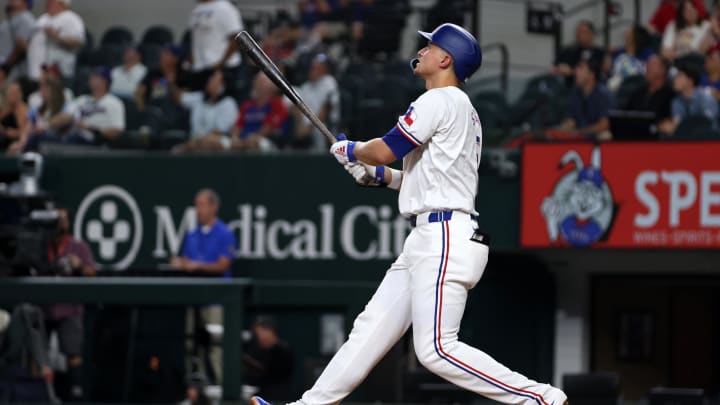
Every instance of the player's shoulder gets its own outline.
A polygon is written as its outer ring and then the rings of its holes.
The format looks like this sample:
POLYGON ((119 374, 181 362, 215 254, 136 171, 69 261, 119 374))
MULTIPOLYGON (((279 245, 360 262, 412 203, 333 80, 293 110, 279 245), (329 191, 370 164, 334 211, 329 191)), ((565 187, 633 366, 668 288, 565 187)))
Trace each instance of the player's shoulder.
POLYGON ((418 100, 430 100, 437 101, 443 99, 449 100, 464 99, 468 98, 467 94, 462 90, 457 87, 453 86, 445 86, 447 87, 434 88, 428 90, 419 97, 418 100))

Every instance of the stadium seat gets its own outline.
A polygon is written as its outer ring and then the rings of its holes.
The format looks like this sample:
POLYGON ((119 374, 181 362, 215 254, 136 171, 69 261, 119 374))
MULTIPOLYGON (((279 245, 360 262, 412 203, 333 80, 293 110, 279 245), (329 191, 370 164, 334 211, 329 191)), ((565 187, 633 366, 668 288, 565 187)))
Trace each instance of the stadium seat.
POLYGON ((155 25, 148 28, 144 33, 140 42, 142 44, 153 44, 161 46, 165 46, 174 43, 174 37, 172 31, 168 27, 159 25, 155 25))
POLYGON ((703 115, 691 115, 682 119, 676 129, 673 135, 673 139, 684 140, 695 140, 699 139, 712 131, 713 131, 713 124, 710 119, 703 115))
POLYGON ((572 399, 573 405, 617 405, 620 393, 620 379, 618 374, 613 372, 597 372, 595 373, 573 374, 562 375, 563 389, 567 396, 572 399))
POLYGON ((122 64, 122 60, 124 51, 124 46, 115 44, 101 44, 99 47, 92 51, 86 64, 86 65, 94 67, 101 66, 111 68, 122 64))
POLYGON ((115 26, 107 29, 103 35, 100 42, 101 45, 112 44, 123 46, 127 46, 132 45, 134 40, 132 32, 127 28, 123 26, 115 26))

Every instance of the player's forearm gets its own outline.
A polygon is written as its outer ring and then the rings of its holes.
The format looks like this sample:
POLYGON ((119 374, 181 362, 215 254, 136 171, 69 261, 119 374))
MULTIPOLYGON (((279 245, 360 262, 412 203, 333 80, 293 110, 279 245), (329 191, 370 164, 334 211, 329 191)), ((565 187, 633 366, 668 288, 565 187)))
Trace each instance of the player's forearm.
POLYGON ((222 257, 218 261, 211 263, 203 263, 198 266, 198 270, 200 270, 209 273, 220 274, 224 274, 230 267, 231 262, 228 258, 222 257))
POLYGON ((609 129, 609 121, 607 117, 604 117, 595 123, 587 127, 583 128, 578 131, 581 133, 596 133, 604 131, 609 129))
POLYGON ((376 166, 389 164, 397 160, 397 158, 389 147, 382 139, 377 138, 366 142, 356 142, 353 152, 356 159, 365 163, 376 166))

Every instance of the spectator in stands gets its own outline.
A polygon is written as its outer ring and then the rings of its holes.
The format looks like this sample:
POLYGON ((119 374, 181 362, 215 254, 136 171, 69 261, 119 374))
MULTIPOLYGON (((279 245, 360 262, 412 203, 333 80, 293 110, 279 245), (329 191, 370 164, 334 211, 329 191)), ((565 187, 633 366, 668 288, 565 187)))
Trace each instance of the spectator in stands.
POLYGON ((135 94, 135 99, 139 110, 143 110, 147 102, 161 102, 164 100, 173 100, 171 85, 181 88, 186 88, 188 84, 188 73, 181 68, 181 62, 183 54, 182 50, 179 46, 169 45, 161 50, 159 61, 159 67, 149 71, 138 85, 135 94))
MULTIPOLYGON (((313 60, 309 74, 308 80, 299 87, 298 92, 313 112, 334 132, 340 120, 340 95, 338 83, 331 74, 327 56, 323 54, 317 54, 313 60)), ((317 150, 324 150, 329 146, 325 138, 299 110, 295 109, 296 131, 293 146, 300 148, 311 148, 317 150)))
POLYGON ((662 55, 669 59, 679 58, 694 53, 702 53, 701 45, 710 28, 710 24, 706 14, 701 14, 697 1, 693 0, 681 0, 678 6, 678 11, 675 20, 668 25, 663 35, 662 42, 662 55))
POLYGON ((3 101, 3 99, 6 92, 7 88, 10 84, 10 81, 8 77, 9 76, 9 72, 6 66, 2 65, 0 65, 0 105, 3 101))
POLYGON ((174 152, 198 151, 202 150, 215 151, 231 149, 231 132, 238 115, 238 108, 234 99, 226 94, 223 70, 218 70, 208 79, 204 92, 183 92, 174 85, 172 89, 177 100, 186 108, 190 110, 190 121, 191 140, 175 147, 174 152))
POLYGON ((668 81, 668 74, 671 67, 671 62, 657 54, 649 57, 645 75, 646 83, 631 94, 628 100, 622 109, 629 111, 641 111, 652 112, 655 114, 657 126, 661 132, 665 132, 670 129, 668 133, 672 132, 671 128, 672 120, 671 105, 674 95, 674 93, 668 81))
MULTIPOLYGON (((62 85, 64 81, 60 69, 57 64, 49 65, 46 64, 41 67, 41 74, 39 82, 40 87, 41 85, 48 80, 53 79, 57 79, 62 85)), ((43 97, 39 88, 38 90, 30 94, 28 98, 28 105, 30 109, 37 109, 43 104, 43 97)), ((74 98, 74 94, 72 90, 66 87, 64 87, 63 91, 65 103, 70 103, 74 98)))
POLYGON ((28 70, 28 77, 35 82, 39 82, 42 64, 57 64, 62 74, 66 79, 74 76, 77 53, 84 44, 85 40, 85 26, 81 17, 69 9, 71 0, 47 0, 46 13, 41 16, 36 23, 34 32, 31 38, 27 52, 28 70))
POLYGON ((287 122, 289 114, 281 96, 278 95, 276 87, 264 73, 260 72, 256 76, 253 83, 251 98, 242 104, 236 125, 233 130, 232 137, 232 149, 237 150, 271 150, 277 147, 282 147, 286 139, 283 129, 287 122))
POLYGON ((260 316, 255 320, 252 329, 253 334, 252 339, 244 350, 243 359, 243 384, 259 388, 256 394, 272 398, 289 398, 294 364, 294 356, 291 347, 279 337, 275 320, 267 316, 260 316))
POLYGON ((96 145, 105 143, 114 139, 121 135, 125 128, 125 106, 119 98, 109 93, 109 89, 111 81, 110 70, 104 67, 99 67, 90 74, 89 83, 91 94, 78 97, 69 105, 67 112, 63 112, 55 121, 57 127, 72 127, 67 133, 49 132, 29 138, 26 150, 36 150, 41 142, 62 143, 88 145, 96 145))
POLYGON ((112 81, 110 92, 120 97, 133 97, 138 85, 147 74, 147 69, 142 62, 140 53, 136 47, 128 47, 124 50, 123 57, 123 64, 112 69, 111 73, 112 81))
POLYGON ((218 218, 218 212, 220 205, 220 199, 217 193, 211 189, 202 189, 195 195, 195 209, 198 226, 187 234, 184 239, 181 256, 171 259, 171 266, 188 272, 202 272, 228 278, 232 278, 231 266, 237 244, 235 236, 225 223, 218 218))
POLYGON ((638 24, 626 31, 624 39, 625 42, 624 47, 609 55, 607 59, 612 58, 612 62, 608 82, 608 86, 612 92, 617 90, 625 77, 636 75, 642 75, 645 71, 645 66, 648 59, 653 53, 649 46, 649 35, 646 29, 638 24))
POLYGON ((41 81, 39 90, 41 99, 38 107, 31 106, 28 115, 29 123, 26 130, 22 131, 20 139, 11 145, 7 152, 10 154, 17 154, 23 151, 26 147, 29 138, 49 132, 58 132, 62 130, 56 123, 62 120, 61 114, 67 112, 68 103, 65 97, 62 81, 59 77, 51 77, 41 81))
POLYGON ((569 83, 572 83, 572 77, 574 73, 574 69, 580 60, 595 60, 598 64, 602 64, 606 54, 602 48, 595 46, 595 28, 592 22, 586 20, 582 20, 576 25, 575 36, 575 44, 562 49, 556 59, 552 71, 556 74, 560 75, 566 78, 569 83))
POLYGON ((716 127, 718 112, 718 102, 711 96, 709 92, 699 86, 701 75, 701 70, 697 67, 691 64, 686 63, 677 67, 678 70, 673 79, 673 88, 678 93, 672 102, 672 110, 673 122, 664 132, 669 133, 673 133, 679 123, 685 118, 689 116, 706 116, 716 127))
POLYGON ((269 31, 262 41, 262 46, 263 50, 270 58, 276 62, 286 60, 292 57, 296 49, 298 42, 303 37, 303 31, 299 23, 292 18, 286 11, 283 10, 278 12, 277 16, 273 21, 269 31))
POLYGON ((26 129, 28 125, 28 108, 23 99, 22 91, 20 85, 16 82, 12 82, 8 87, 2 103, 0 106, 0 150, 5 150, 9 147, 11 143, 18 141, 21 137, 22 131, 26 129))
POLYGON ((707 32, 705 37, 702 42, 700 49, 707 51, 716 44, 720 42, 720 3, 715 2, 717 3, 712 7, 712 11, 709 20, 710 24, 710 28, 707 32))
POLYGON ((8 0, 6 8, 7 19, 0 24, 0 64, 4 64, 11 73, 14 78, 26 76, 27 72, 25 62, 27 47, 35 25, 35 17, 29 9, 33 0, 8 0))
POLYGON ((598 134, 608 130, 609 126, 608 112, 612 104, 612 95, 606 87, 598 81, 602 71, 599 64, 595 59, 581 59, 575 68, 575 79, 576 85, 569 97, 565 113, 565 117, 558 129, 591 138, 595 138, 598 134))
MULTIPOLYGON (((211 189, 202 189, 195 195, 195 210, 197 221, 197 226, 184 236, 181 256, 172 258, 170 263, 172 267, 190 273, 197 273, 222 277, 227 279, 232 277, 232 271, 231 266, 237 244, 235 236, 225 223, 218 218, 218 212, 220 205, 220 199, 217 193, 211 189)), ((199 329, 200 318, 202 317, 205 324, 223 324, 223 306, 214 305, 203 308, 194 318, 196 337, 199 329)), ((221 369, 221 351, 216 348, 211 351, 207 346, 204 352, 208 376, 214 381, 221 369)))
MULTIPOLYGON (((75 401, 82 400, 84 396, 82 371, 83 357, 83 319, 84 313, 83 306, 78 304, 55 304, 44 307, 46 329, 47 333, 57 332, 60 351, 67 357, 67 378, 62 380, 67 382, 67 387, 58 387, 58 393, 65 401, 75 401)), ((83 241, 73 237, 69 214, 66 209, 58 209, 59 218, 57 232, 48 244, 47 257, 55 275, 66 277, 92 277, 96 275, 96 266, 89 246, 83 241)))
POLYGON ((675 20, 677 7, 680 1, 681 0, 662 0, 656 9, 652 16, 647 29, 652 33, 656 33, 663 34, 670 23, 675 20))
POLYGON ((713 96, 718 100, 720 100, 720 43, 717 43, 706 52, 705 63, 705 73, 701 76, 700 85, 702 87, 708 88, 713 96))
POLYGON ((192 44, 190 59, 192 66, 192 70, 196 75, 192 89, 197 90, 202 89, 208 78, 214 71, 223 69, 228 77, 228 83, 233 83, 241 60, 234 38, 243 28, 240 12, 233 4, 226 0, 198 0, 198 3, 192 11, 190 18, 190 25, 192 44))

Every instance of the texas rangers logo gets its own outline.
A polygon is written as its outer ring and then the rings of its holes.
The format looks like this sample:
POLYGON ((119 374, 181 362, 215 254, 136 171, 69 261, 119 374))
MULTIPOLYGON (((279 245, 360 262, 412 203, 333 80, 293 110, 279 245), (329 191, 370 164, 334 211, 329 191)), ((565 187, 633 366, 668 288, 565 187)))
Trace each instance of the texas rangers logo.
POLYGON ((605 237, 612 226, 616 209, 610 189, 601 171, 600 164, 600 147, 595 147, 592 152, 591 164, 586 167, 578 153, 573 150, 567 151, 560 161, 560 169, 572 162, 576 169, 566 174, 558 180, 551 195, 545 198, 542 204, 541 210, 546 222, 548 235, 551 242, 563 242, 573 246, 589 246, 605 237))

